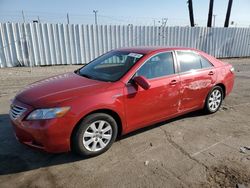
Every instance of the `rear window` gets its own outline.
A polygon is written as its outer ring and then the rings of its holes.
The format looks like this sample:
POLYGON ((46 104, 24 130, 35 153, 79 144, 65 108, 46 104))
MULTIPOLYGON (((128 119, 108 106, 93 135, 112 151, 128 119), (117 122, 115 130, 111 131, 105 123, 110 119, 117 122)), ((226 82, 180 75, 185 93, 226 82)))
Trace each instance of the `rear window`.
POLYGON ((185 72, 193 70, 199 69, 203 68, 201 66, 200 57, 194 53, 192 52, 178 51, 177 53, 179 62, 180 64, 180 72, 185 72))
POLYGON ((213 65, 205 58, 200 55, 195 53, 191 51, 177 51, 178 58, 180 65, 180 72, 185 72, 198 69, 213 67, 213 65))
POLYGON ((208 60, 201 56, 200 55, 200 59, 202 67, 203 68, 208 68, 213 66, 208 60))

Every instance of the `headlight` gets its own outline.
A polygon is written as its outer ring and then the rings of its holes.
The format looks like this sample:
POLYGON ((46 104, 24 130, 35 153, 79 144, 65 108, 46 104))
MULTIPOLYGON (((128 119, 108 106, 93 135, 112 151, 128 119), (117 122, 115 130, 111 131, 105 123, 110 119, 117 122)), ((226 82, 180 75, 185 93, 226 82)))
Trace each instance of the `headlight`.
POLYGON ((70 107, 59 107, 57 108, 40 109, 35 110, 28 115, 27 120, 34 120, 51 119, 61 117, 65 115, 70 109, 70 107))

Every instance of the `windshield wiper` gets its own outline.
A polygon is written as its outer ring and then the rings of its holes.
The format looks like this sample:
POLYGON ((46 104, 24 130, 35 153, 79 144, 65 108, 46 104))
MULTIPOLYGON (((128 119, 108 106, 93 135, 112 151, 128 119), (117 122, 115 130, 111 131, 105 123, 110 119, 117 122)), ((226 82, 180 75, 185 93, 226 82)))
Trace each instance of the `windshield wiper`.
POLYGON ((73 71, 77 74, 77 75, 88 78, 89 79, 97 80, 101 81, 110 82, 110 80, 98 78, 92 76, 87 74, 81 73, 80 72, 79 68, 78 70, 73 71))
POLYGON ((85 74, 80 73, 80 69, 76 70, 74 72, 79 75, 90 79, 94 79, 92 76, 85 74))
POLYGON ((80 74, 79 72, 79 75, 90 79, 95 79, 91 76, 86 74, 80 74))
POLYGON ((79 75, 80 75, 80 69, 78 69, 73 72, 79 75))

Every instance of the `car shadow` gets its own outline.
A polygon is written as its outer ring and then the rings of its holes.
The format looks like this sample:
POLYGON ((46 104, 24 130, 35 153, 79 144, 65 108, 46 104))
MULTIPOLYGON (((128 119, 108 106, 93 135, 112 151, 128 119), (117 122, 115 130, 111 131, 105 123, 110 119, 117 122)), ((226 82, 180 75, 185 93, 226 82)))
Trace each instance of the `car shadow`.
MULTIPOLYGON (((82 160, 87 160, 88 158, 81 157, 73 154, 69 152, 60 154, 50 154, 39 150, 33 149, 18 142, 14 135, 13 129, 10 122, 9 116, 6 114, 0 114, 0 175, 5 175, 23 172, 40 168, 45 167, 63 164, 70 163, 82 160)), ((120 140, 128 138, 149 130, 166 124, 172 122, 185 118, 189 118, 204 115, 201 111, 196 111, 198 112, 193 112, 170 120, 161 122, 138 130, 123 136, 116 140, 120 140)))

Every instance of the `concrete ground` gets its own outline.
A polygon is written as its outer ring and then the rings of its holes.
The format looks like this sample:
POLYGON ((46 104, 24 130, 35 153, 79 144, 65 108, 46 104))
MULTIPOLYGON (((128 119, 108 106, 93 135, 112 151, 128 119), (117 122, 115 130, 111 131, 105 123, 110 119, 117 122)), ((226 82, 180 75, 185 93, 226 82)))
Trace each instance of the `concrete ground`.
POLYGON ((220 111, 211 115, 205 115, 200 112, 196 112, 165 122, 160 123, 125 136, 114 144, 109 151, 97 157, 85 159, 76 156, 70 153, 58 154, 50 154, 35 150, 18 143, 15 139, 8 115, 9 101, 24 86, 40 79, 53 75, 74 70, 79 66, 63 66, 28 68, 12 68, 0 69, 0 187, 54 187, 160 187, 233 187, 246 184, 250 185, 250 150, 244 149, 240 152, 240 147, 250 146, 250 59, 224 59, 235 66, 237 76, 233 93, 225 101, 220 111))

